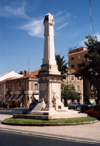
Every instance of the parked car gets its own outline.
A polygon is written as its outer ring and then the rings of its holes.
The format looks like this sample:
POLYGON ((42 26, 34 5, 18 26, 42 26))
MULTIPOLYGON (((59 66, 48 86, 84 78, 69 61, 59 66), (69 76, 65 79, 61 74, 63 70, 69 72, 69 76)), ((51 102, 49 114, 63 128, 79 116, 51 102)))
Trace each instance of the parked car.
POLYGON ((100 119, 100 104, 95 106, 91 109, 84 112, 86 113, 90 116, 95 117, 99 119, 100 119))
POLYGON ((83 113, 87 110, 92 109, 93 106, 89 103, 85 103, 81 105, 80 111, 83 113))
POLYGON ((23 110, 22 114, 23 112, 23 114, 27 114, 31 112, 35 107, 37 104, 38 103, 34 103, 34 102, 30 104, 28 109, 23 110))
POLYGON ((73 102, 69 104, 68 109, 71 109, 80 110, 81 106, 82 105, 78 102, 73 102))

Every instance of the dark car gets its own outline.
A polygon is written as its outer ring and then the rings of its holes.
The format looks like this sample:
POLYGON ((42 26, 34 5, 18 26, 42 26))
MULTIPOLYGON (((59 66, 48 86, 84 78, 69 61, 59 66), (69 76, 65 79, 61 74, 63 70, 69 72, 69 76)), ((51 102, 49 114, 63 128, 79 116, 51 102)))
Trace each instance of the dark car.
POLYGON ((85 103, 81 105, 81 107, 80 111, 83 113, 87 110, 92 109, 93 106, 89 103, 85 103))
POLYGON ((28 114, 29 113, 34 109, 37 104, 38 103, 31 103, 29 106, 29 108, 22 111, 24 112, 21 113, 25 114, 28 114))
POLYGON ((73 102, 69 104, 68 109, 71 109, 80 110, 81 106, 82 105, 78 102, 73 102))
POLYGON ((99 119, 100 119, 100 104, 95 106, 91 109, 84 112, 86 113, 90 116, 95 117, 99 119))

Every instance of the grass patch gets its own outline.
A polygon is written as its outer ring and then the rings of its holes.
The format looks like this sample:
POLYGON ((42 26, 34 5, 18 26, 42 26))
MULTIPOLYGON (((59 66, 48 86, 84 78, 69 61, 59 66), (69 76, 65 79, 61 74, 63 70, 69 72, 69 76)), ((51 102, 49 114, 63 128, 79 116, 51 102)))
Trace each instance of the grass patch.
POLYGON ((79 117, 77 118, 71 118, 63 119, 49 120, 42 120, 30 119, 16 118, 9 118, 2 121, 6 123, 23 124, 60 124, 75 123, 81 123, 86 122, 95 121, 96 119, 92 117, 79 117))

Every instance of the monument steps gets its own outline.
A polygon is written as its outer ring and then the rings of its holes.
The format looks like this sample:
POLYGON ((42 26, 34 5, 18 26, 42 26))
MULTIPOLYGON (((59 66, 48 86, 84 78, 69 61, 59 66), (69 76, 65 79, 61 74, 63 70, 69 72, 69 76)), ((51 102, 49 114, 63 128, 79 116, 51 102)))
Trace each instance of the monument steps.
POLYGON ((23 114, 17 115, 13 115, 13 118, 19 118, 32 119, 43 120, 47 120, 51 119, 51 115, 50 117, 47 113, 41 114, 39 116, 39 112, 38 114, 23 114), (45 115, 46 114, 48 115, 45 115))

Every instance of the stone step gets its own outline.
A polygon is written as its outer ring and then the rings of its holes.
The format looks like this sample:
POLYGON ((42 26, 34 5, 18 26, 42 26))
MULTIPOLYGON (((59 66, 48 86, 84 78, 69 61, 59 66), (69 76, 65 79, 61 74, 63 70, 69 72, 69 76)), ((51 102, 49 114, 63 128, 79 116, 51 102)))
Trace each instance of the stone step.
POLYGON ((13 118, 20 118, 31 119, 35 119, 46 120, 50 119, 48 117, 48 115, 43 115, 39 114, 41 115, 28 114, 21 114, 17 115, 13 115, 13 118))

